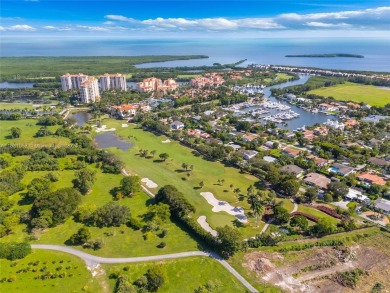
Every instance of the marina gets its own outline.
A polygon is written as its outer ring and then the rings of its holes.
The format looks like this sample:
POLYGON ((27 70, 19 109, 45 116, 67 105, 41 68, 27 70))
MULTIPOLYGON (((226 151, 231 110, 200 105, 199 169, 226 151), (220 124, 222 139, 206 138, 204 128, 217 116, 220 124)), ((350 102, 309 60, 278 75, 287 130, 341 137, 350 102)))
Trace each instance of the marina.
POLYGON ((240 117, 246 121, 271 122, 278 123, 280 128, 284 129, 293 130, 318 123, 325 123, 329 118, 334 120, 338 118, 333 115, 320 112, 318 109, 313 109, 309 110, 297 105, 291 104, 287 101, 275 98, 271 94, 271 88, 282 88, 305 83, 311 75, 301 74, 299 80, 290 81, 270 87, 264 87, 260 85, 256 86, 257 87, 247 85, 242 87, 236 86, 232 88, 244 94, 246 90, 264 94, 263 99, 259 101, 247 94, 250 99, 248 102, 237 104, 224 108, 226 110, 233 112, 233 116, 240 117), (288 120, 288 124, 284 122, 288 120))

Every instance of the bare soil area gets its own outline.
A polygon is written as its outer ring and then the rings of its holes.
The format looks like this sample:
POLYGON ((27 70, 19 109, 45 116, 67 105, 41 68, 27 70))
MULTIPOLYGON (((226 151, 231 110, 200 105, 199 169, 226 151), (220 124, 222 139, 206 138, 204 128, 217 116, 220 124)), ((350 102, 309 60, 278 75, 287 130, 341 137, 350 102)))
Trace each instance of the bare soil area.
POLYGON ((256 273, 257 277, 269 283, 275 285, 288 292, 327 293, 344 292, 348 293, 357 292, 371 292, 372 287, 378 282, 382 284, 383 288, 381 292, 390 292, 390 245, 389 238, 379 235, 364 243, 360 243, 350 247, 319 247, 297 252, 279 253, 253 252, 245 255, 243 266, 256 273), (359 268, 365 272, 358 281, 355 288, 351 288, 345 287, 336 282, 333 277, 336 272, 343 272, 352 270, 359 268))

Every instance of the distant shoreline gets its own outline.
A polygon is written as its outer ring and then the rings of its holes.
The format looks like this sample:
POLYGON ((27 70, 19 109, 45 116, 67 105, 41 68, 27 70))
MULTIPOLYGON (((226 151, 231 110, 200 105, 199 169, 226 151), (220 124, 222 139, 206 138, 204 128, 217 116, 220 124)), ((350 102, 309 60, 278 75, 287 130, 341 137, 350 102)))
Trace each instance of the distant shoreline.
POLYGON ((364 56, 363 55, 351 54, 337 53, 339 54, 310 54, 292 55, 286 55, 284 56, 289 58, 292 57, 300 57, 304 58, 308 57, 327 58, 343 57, 356 58, 364 58, 364 56))

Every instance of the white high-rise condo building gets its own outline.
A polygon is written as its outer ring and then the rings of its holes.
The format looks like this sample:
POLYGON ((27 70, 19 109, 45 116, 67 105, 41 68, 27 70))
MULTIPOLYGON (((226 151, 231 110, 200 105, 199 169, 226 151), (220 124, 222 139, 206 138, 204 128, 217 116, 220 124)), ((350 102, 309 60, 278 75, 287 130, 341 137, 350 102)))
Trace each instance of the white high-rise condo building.
POLYGON ((76 89, 80 89, 81 84, 86 80, 88 79, 88 76, 81 73, 77 74, 70 74, 68 73, 61 76, 61 80, 62 90, 67 91, 67 90, 76 89))
POLYGON ((81 82, 80 88, 80 92, 81 102, 84 103, 89 103, 94 102, 100 99, 100 94, 99 90, 98 81, 95 77, 89 77, 89 78, 82 83, 81 82))
POLYGON ((99 77, 99 85, 101 90, 104 91, 111 89, 119 89, 123 91, 127 91, 127 88, 126 79, 125 75, 117 73, 118 74, 109 74, 107 73, 99 77))

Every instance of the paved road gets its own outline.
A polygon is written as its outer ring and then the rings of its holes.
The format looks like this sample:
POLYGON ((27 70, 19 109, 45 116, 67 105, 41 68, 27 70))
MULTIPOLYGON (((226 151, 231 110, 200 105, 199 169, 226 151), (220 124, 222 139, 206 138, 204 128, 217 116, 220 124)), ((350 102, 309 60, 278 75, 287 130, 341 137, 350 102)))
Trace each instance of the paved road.
POLYGON ((298 207, 299 207, 297 203, 294 203, 296 202, 292 199, 289 199, 293 202, 294 206, 294 207, 291 213, 297 212, 298 211, 298 207))
POLYGON ((34 249, 40 249, 60 251, 74 255, 84 260, 88 266, 92 268, 96 266, 101 263, 113 264, 126 263, 130 263, 150 261, 155 261, 168 259, 172 259, 195 256, 206 256, 211 257, 218 261, 222 265, 242 283, 249 291, 255 293, 259 292, 248 282, 232 267, 224 260, 220 257, 214 253, 210 252, 195 251, 178 253, 161 255, 140 257, 120 258, 108 258, 91 255, 73 248, 65 246, 54 245, 38 244, 34 244, 30 246, 34 249))

